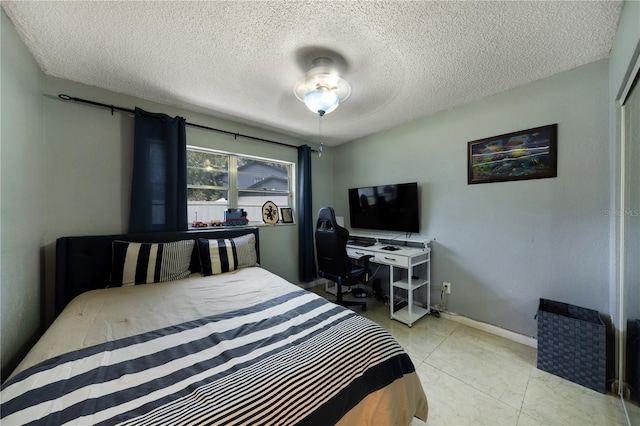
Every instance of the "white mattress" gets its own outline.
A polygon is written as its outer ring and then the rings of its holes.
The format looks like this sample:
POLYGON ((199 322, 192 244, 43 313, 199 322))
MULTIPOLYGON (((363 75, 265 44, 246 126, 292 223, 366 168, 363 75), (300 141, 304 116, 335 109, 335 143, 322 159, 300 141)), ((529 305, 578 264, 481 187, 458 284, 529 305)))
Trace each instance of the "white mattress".
MULTIPOLYGON (((305 371, 318 370, 302 382, 310 384, 305 397, 319 404, 324 400, 316 394, 328 383, 334 383, 321 395, 327 401, 345 394, 349 400, 349 381, 364 380, 368 373, 374 384, 366 397, 357 397, 358 403, 336 418, 347 424, 408 424, 414 416, 425 419, 427 415, 427 402, 416 372, 405 372, 379 386, 375 384, 380 376, 387 376, 387 359, 401 357, 405 360, 389 366, 411 363, 398 344, 380 327, 344 308, 335 306, 316 295, 308 292, 261 268, 251 267, 224 274, 206 277, 197 274, 180 281, 96 290, 81 294, 68 305, 2 387, 3 411, 13 413, 2 421, 29 421, 66 406, 81 405, 85 397, 69 401, 68 395, 47 403, 46 398, 35 408, 29 408, 29 392, 38 387, 45 388, 31 372, 43 368, 55 357, 64 358, 70 353, 91 351, 107 342, 119 342, 153 334, 160 330, 213 318, 212 322, 201 325, 217 332, 218 325, 234 330, 233 334, 212 342, 203 354, 206 360, 228 355, 226 351, 238 337, 238 330, 246 329, 250 335, 263 335, 256 347, 242 356, 260 363, 279 365, 290 361, 291 369, 298 368, 305 356, 297 360, 296 352, 323 346, 306 335, 317 334, 327 342, 343 342, 350 347, 333 361, 323 360, 325 350, 305 355, 311 360, 305 371), (351 362, 343 354, 355 350, 369 358, 364 362, 351 362), (256 354, 272 344, 281 348, 271 354, 256 354), (270 341, 267 330, 278 330, 284 336, 270 341), (376 337, 362 345, 354 343, 367 333, 376 337), (261 325, 283 315, 285 320, 278 319, 273 328, 261 325), (7 400, 13 403, 26 403, 27 409, 10 407, 7 400), (323 370, 316 363, 327 363, 323 370), (320 320, 315 318, 326 314, 327 318, 320 320)), ((303 414, 283 418, 309 421, 310 402, 297 404, 278 400, 279 408, 271 401, 261 402, 255 412, 246 414, 237 424, 250 424, 270 409, 274 409, 272 416, 281 416, 280 412, 299 411, 303 414)), ((73 418, 75 423, 104 421, 109 424, 122 421, 118 406, 92 416, 73 418)), ((270 381, 246 393, 247 402, 262 399, 283 381, 275 372, 270 381)), ((239 364, 240 371, 232 368, 225 379, 216 378, 205 386, 216 388, 219 383, 236 383, 231 380, 247 380, 242 375, 253 368, 250 364, 239 364)), ((81 394, 105 399, 102 388, 89 382, 81 394)), ((65 370, 63 381, 78 374, 78 368, 73 360, 56 368, 65 370)), ((144 397, 138 395, 130 402, 121 406, 128 415, 131 406, 138 410, 144 397)), ((127 387, 126 377, 117 376, 118 381, 112 380, 110 391, 127 387)), ((99 363, 109 363, 114 351, 108 349, 96 357, 99 363)), ((210 406, 217 409, 221 400, 231 404, 235 398, 222 394, 210 406)), ((164 402, 160 409, 175 413, 176 401, 164 402)), ((144 423, 148 413, 137 411, 129 418, 144 423)), ((299 385, 282 392, 300 392, 299 385)), ((184 373, 185 367, 179 366, 176 371, 184 373)), ((194 407, 184 408, 189 415, 194 407)), ((144 377, 147 369, 137 373, 144 377)), ((187 396, 193 391, 181 390, 187 396)), ((82 406, 78 411, 86 411, 88 407, 82 406)), ((58 378, 46 379, 55 383, 58 378)))

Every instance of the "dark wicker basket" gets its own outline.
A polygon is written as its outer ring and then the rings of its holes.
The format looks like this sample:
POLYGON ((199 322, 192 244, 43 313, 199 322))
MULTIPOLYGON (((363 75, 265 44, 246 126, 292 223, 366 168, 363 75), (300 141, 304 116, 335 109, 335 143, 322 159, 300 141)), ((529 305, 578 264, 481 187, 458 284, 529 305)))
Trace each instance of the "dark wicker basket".
POLYGON ((540 305, 537 313, 538 331, 538 349, 537 368, 602 393, 606 391, 606 328, 597 311, 579 307, 569 304, 544 299, 540 299, 540 305))

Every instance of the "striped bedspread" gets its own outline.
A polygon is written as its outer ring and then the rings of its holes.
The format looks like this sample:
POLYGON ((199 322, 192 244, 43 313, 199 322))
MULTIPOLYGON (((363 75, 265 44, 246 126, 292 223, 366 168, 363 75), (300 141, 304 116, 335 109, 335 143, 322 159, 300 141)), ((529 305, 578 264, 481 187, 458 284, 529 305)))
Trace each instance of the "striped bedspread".
MULTIPOLYGON (((391 336, 376 324, 347 309, 337 306, 314 294, 292 286, 287 293, 269 297, 246 297, 255 304, 189 320, 61 353, 23 369, 8 380, 2 387, 1 424, 213 424, 222 425, 245 424, 334 424, 369 395, 415 371, 408 356, 391 336)), ((110 303, 90 301, 75 308, 94 328, 103 314, 89 314, 86 310, 96 306, 102 311, 109 309, 110 303)), ((199 289, 216 292, 216 285, 194 285, 199 289)), ((171 302, 164 293, 161 304, 171 302)), ((105 335, 117 336, 119 332, 112 330, 105 335)), ((176 294, 176 288, 171 288, 168 295, 176 294)), ((146 297, 153 292, 147 288, 146 297)), ((178 312, 182 302, 177 301, 178 312)))

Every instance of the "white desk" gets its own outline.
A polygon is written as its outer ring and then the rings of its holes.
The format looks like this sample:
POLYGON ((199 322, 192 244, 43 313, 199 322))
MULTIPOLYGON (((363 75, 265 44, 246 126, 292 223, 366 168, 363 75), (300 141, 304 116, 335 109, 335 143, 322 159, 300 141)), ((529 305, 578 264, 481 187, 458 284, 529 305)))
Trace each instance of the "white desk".
POLYGON ((389 244, 385 244, 383 238, 371 246, 365 247, 347 244, 347 253, 350 258, 356 259, 366 255, 374 256, 370 262, 389 266, 390 318, 400 321, 411 327, 414 322, 430 312, 430 253, 429 240, 422 240, 422 247, 413 247, 397 246, 399 250, 392 251, 383 249, 383 247, 398 244, 401 240, 395 239, 389 244), (408 298, 408 306, 394 312, 394 289, 402 289, 407 290, 408 298), (414 302, 413 291, 423 287, 427 287, 427 309, 414 302), (414 267, 424 264, 426 270, 423 277, 418 277, 413 274, 414 267), (401 279, 395 280, 394 276, 394 268, 398 268, 401 272, 401 279))

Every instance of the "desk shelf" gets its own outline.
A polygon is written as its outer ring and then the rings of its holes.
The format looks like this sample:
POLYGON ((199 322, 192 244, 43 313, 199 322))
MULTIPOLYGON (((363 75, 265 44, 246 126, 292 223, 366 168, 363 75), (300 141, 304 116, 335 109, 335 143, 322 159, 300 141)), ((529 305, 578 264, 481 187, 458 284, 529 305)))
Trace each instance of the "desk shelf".
POLYGON ((414 322, 430 312, 430 249, 426 249, 424 253, 420 254, 420 261, 416 262, 409 261, 409 268, 398 268, 401 274, 407 274, 406 278, 394 280, 394 266, 390 264, 390 297, 392 302, 390 305, 390 318, 404 323, 411 327, 414 322), (398 289, 407 290, 408 305, 394 312, 395 290, 398 289), (414 303, 414 291, 426 286, 427 288, 427 309, 414 303), (424 265, 426 269, 424 277, 414 277, 414 266, 424 265))
POLYGON ((411 327, 411 324, 429 313, 430 311, 419 305, 413 304, 411 310, 411 314, 409 311, 409 307, 407 306, 399 310, 394 312, 392 319, 394 319, 404 323, 411 327))
POLYGON ((425 247, 423 251, 411 254, 407 259, 408 263, 406 267, 397 267, 402 275, 406 275, 395 281, 394 270, 394 266, 390 264, 390 295, 392 302, 390 306, 390 318, 404 323, 411 327, 413 323, 430 312, 430 248, 425 247), (407 290, 408 305, 394 312, 395 289, 407 290), (414 291, 427 286, 427 301, 426 308, 414 303, 414 291), (415 277, 413 268, 424 264, 425 272, 422 277, 415 277))
POLYGON ((418 235, 414 235, 409 237, 399 236, 396 234, 385 234, 362 232, 350 232, 350 236, 357 238, 368 239, 377 244, 386 244, 407 245, 424 248, 428 248, 433 240, 433 238, 418 235), (404 244, 397 244, 402 243, 404 244))
POLYGON ((376 242, 372 245, 368 246, 347 245, 347 253, 350 258, 356 259, 366 255, 373 256, 369 262, 389 266, 389 293, 391 301, 390 306, 390 318, 404 323, 411 327, 414 322, 429 313, 430 299, 430 260, 431 248, 429 247, 431 240, 422 238, 391 238, 384 236, 367 235, 372 240, 376 242), (395 291, 401 289, 407 291, 408 306, 394 312, 395 291), (414 304, 414 292, 426 286, 426 296, 427 300, 426 307, 414 304), (413 245, 396 245, 397 250, 385 250, 386 245, 393 245, 400 242, 409 243, 413 245), (421 277, 416 277, 413 269, 419 266, 425 270, 421 277), (394 273, 395 268, 399 270, 401 278, 396 280, 394 273))
POLYGON ((411 289, 412 291, 429 284, 429 280, 422 280, 418 278, 417 280, 414 280, 410 285, 407 279, 403 279, 396 281, 393 282, 393 286, 400 289, 407 290, 411 289))

